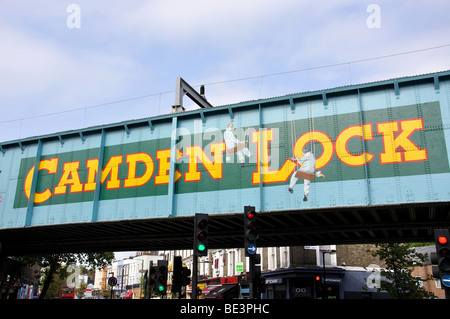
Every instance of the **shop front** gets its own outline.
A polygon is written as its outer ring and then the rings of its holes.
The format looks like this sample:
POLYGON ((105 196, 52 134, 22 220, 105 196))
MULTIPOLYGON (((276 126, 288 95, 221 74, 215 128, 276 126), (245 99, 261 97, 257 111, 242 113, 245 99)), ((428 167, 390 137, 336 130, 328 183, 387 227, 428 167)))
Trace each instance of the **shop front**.
MULTIPOLYGON (((216 290, 217 289, 226 286, 228 287, 232 285, 238 287, 239 287, 239 280, 238 276, 234 276, 230 277, 222 277, 206 278, 199 280, 197 285, 199 289, 198 292, 198 298, 203 299, 213 291, 217 291, 209 297, 210 299, 213 295, 216 296, 212 299, 227 299, 223 297, 229 294, 234 296, 235 289, 226 289, 227 292, 217 293, 220 290, 216 290)), ((186 294, 191 297, 192 291, 192 285, 186 286, 186 294)))
POLYGON ((345 272, 341 269, 327 269, 325 273, 320 268, 293 268, 289 269, 276 271, 265 273, 263 275, 265 287, 265 291, 261 297, 265 299, 340 299, 344 296, 341 287, 342 280, 345 272))

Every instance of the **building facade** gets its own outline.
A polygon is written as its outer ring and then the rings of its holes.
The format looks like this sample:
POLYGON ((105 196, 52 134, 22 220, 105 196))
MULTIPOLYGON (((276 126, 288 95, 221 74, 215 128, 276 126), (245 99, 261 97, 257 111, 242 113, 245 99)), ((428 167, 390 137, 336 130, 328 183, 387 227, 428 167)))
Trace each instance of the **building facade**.
MULTIPOLYGON (((261 273, 264 280, 264 292, 261 298, 278 299, 297 299, 306 298, 310 299, 325 298, 386 298, 386 295, 377 293, 375 284, 371 281, 382 263, 367 253, 367 250, 374 249, 373 245, 329 245, 323 246, 267 247, 257 249, 257 253, 261 256, 261 273)), ((207 257, 200 257, 198 266, 199 274, 198 284, 202 291, 201 298, 214 288, 223 284, 238 282, 243 278, 249 270, 249 264, 243 249, 222 249, 210 250, 207 257)), ((165 258, 170 264, 174 256, 182 256, 183 262, 188 268, 192 270, 192 251, 187 250, 179 251, 165 251, 165 258)), ((240 297, 248 298, 248 289, 243 288, 240 297)), ((188 298, 192 287, 187 287, 186 294, 188 298)))
POLYGON ((160 254, 157 252, 139 252, 135 256, 131 256, 122 260, 114 260, 112 264, 102 269, 97 269, 95 275, 94 290, 101 291, 109 290, 110 294, 110 298, 124 298, 141 299, 144 293, 143 289, 144 285, 145 276, 151 264, 156 265, 158 260, 164 259, 164 255, 160 254), (109 280, 112 276, 116 278, 116 285, 113 286, 109 285, 109 280))
MULTIPOLYGON (((373 257, 368 251, 376 249, 374 245, 329 245, 321 246, 271 247, 258 248, 257 252, 261 257, 260 268, 264 286, 260 298, 269 299, 384 299, 390 297, 385 293, 378 293, 377 289, 380 284, 380 271, 384 264, 379 260, 373 257)), ((174 298, 171 293, 173 262, 175 256, 181 256, 183 265, 189 269, 193 269, 193 250, 171 250, 148 254, 142 254, 119 261, 115 261, 111 266, 96 272, 96 289, 108 287, 108 279, 113 272, 117 279, 118 284, 114 289, 114 296, 118 297, 131 296, 136 299, 143 297, 143 279, 151 261, 155 265, 159 259, 167 260, 169 265, 168 288, 167 298, 174 298)), ((204 297, 212 290, 221 285, 241 282, 249 270, 249 263, 242 248, 234 249, 210 249, 207 256, 198 258, 198 285, 202 292, 200 298, 204 297)), ((444 293, 436 280, 425 280, 431 273, 431 264, 416 268, 414 275, 423 279, 423 285, 426 290, 432 292, 439 298, 444 298, 444 293)), ((192 286, 188 285, 182 294, 183 298, 191 298, 192 286)), ((249 298, 249 292, 246 287, 241 286, 240 298, 249 298)))

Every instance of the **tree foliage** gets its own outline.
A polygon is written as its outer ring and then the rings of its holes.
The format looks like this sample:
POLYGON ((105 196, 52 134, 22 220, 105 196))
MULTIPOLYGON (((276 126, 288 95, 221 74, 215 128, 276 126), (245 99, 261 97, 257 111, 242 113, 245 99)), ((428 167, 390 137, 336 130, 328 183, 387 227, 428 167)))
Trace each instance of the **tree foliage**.
POLYGON ((413 267, 422 267, 427 258, 427 254, 422 254, 417 252, 413 249, 404 244, 394 243, 385 243, 381 244, 376 244, 377 250, 368 252, 374 256, 385 262, 386 268, 381 270, 381 286, 378 291, 387 291, 393 299, 414 299, 433 298, 434 294, 425 290, 421 286, 421 281, 428 280, 431 278, 420 278, 420 280, 412 276, 413 267))
POLYGON ((110 264, 114 258, 114 252, 103 252, 101 253, 73 253, 55 254, 40 256, 33 256, 21 257, 20 259, 23 264, 31 266, 36 264, 40 266, 42 270, 41 275, 43 279, 40 296, 39 299, 44 299, 50 286, 50 285, 57 274, 57 278, 67 278, 68 275, 67 270, 67 265, 84 265, 95 269, 102 268, 110 264))

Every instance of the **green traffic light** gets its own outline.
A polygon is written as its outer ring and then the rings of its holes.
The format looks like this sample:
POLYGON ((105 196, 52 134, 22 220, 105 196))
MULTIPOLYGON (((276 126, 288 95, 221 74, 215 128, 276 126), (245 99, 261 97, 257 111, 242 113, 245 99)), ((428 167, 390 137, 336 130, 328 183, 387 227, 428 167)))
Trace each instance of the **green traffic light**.
POLYGON ((197 247, 198 251, 202 252, 205 251, 206 247, 204 244, 199 244, 197 247))
POLYGON ((158 290, 161 292, 165 291, 164 290, 164 286, 160 285, 159 287, 158 285, 158 290))

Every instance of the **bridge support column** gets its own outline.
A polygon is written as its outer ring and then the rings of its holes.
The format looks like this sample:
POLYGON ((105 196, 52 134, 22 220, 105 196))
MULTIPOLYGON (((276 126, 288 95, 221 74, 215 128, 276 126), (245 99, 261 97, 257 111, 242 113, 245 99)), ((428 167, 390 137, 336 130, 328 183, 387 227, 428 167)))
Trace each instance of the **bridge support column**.
POLYGON ((175 177, 176 155, 177 132, 177 117, 173 117, 172 121, 171 144, 170 162, 169 173, 168 196, 168 208, 169 217, 173 217, 174 207, 173 209, 174 201, 174 189, 175 177))
POLYGON ((34 204, 35 194, 37 186, 37 183, 41 158, 42 150, 42 140, 40 139, 39 138, 38 142, 36 154, 35 161, 33 176, 31 185, 30 196, 29 195, 27 210, 24 225, 26 227, 31 225, 34 204))
POLYGON ((105 136, 106 134, 104 129, 102 129, 101 135, 101 139, 99 149, 99 154, 97 171, 96 182, 94 193, 93 203, 92 214, 92 222, 96 222, 98 218, 99 201, 101 184, 101 176, 103 167, 103 163, 105 144, 105 136))

